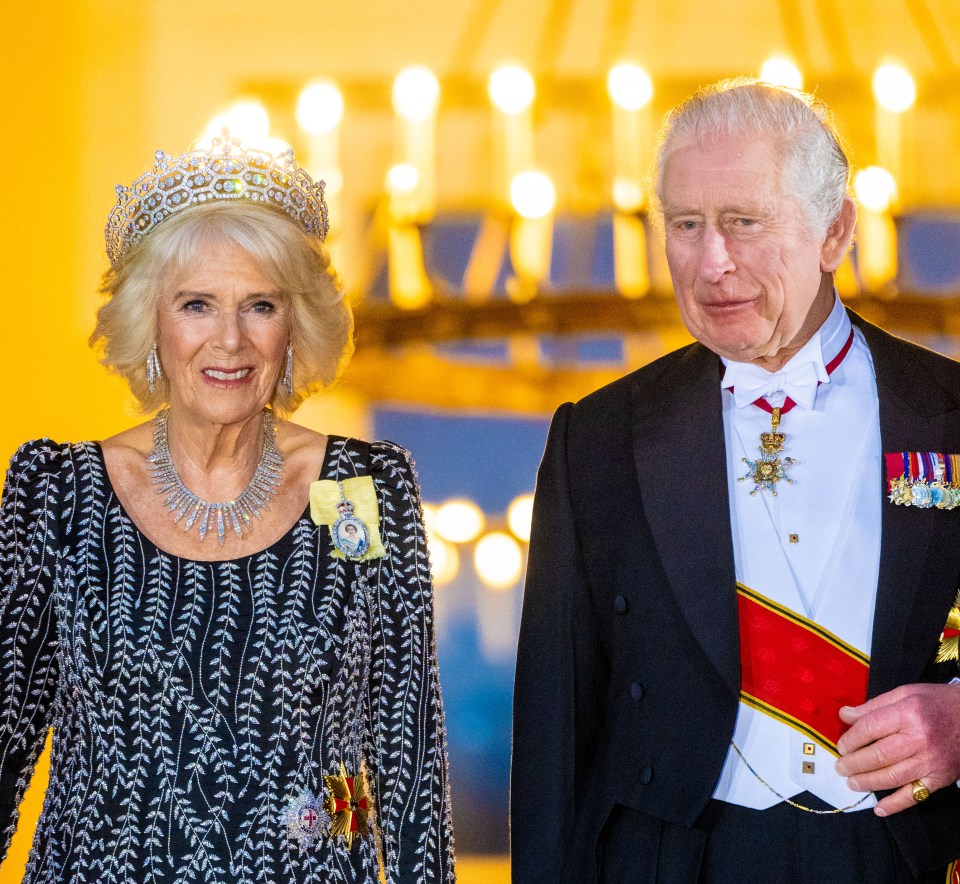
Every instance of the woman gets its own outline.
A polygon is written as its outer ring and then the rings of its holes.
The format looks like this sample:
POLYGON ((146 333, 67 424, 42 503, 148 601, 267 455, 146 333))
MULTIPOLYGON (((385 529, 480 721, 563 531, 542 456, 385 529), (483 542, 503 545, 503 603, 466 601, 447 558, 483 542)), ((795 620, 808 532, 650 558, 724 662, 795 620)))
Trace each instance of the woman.
POLYGON ((106 231, 110 262, 93 342, 102 348, 104 365, 125 377, 144 410, 157 417, 99 443, 28 442, 15 454, 6 480, 0 525, 0 824, 10 839, 18 804, 50 724, 54 729, 50 782, 26 876, 26 882, 374 882, 382 868, 390 883, 454 880, 444 729, 433 638, 430 576, 415 474, 407 453, 395 445, 324 436, 284 419, 310 391, 333 380, 350 347, 351 316, 323 246, 328 221, 322 191, 288 154, 279 158, 241 147, 225 133, 209 150, 158 159, 155 168, 119 194, 106 231), (361 530, 366 546, 344 544, 347 523, 361 530))

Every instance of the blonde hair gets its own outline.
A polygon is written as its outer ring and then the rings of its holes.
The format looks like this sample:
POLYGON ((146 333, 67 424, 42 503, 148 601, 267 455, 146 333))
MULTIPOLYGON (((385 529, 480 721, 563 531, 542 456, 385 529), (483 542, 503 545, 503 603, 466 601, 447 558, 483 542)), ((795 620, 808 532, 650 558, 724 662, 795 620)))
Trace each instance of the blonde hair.
POLYGON ((657 196, 662 207, 664 165, 673 151, 692 142, 701 145, 725 138, 766 138, 778 143, 782 150, 782 184, 785 192, 796 200, 805 216, 809 230, 822 237, 839 215, 849 189, 850 167, 848 155, 829 108, 812 94, 744 77, 721 81, 703 88, 675 108, 666 116, 658 134, 654 176, 657 196))
POLYGON ((101 352, 101 363, 125 379, 144 412, 156 411, 169 399, 168 379, 163 378, 150 393, 146 361, 157 338, 159 298, 168 282, 191 266, 205 246, 231 243, 244 251, 260 273, 278 287, 289 305, 290 342, 293 348, 293 393, 289 393, 278 380, 270 405, 281 417, 292 412, 307 396, 334 382, 353 350, 351 310, 325 247, 317 238, 304 234, 294 222, 272 207, 242 200, 210 203, 185 210, 163 222, 127 252, 122 261, 105 273, 99 290, 108 298, 98 311, 96 324, 89 344, 101 352))

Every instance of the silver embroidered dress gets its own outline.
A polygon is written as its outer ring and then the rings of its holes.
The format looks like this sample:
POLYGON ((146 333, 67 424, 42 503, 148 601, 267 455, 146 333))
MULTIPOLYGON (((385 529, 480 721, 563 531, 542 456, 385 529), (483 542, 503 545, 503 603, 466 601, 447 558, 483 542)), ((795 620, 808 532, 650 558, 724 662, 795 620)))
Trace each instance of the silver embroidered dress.
POLYGON ((416 479, 406 452, 388 443, 366 444, 331 436, 322 472, 324 478, 373 477, 386 556, 360 564, 332 557, 329 531, 303 516, 281 540, 259 553, 222 563, 186 560, 157 549, 132 523, 113 493, 97 443, 58 445, 45 439, 22 446, 10 463, 0 516, 0 827, 4 851, 16 824, 16 810, 49 726, 54 728, 50 782, 25 879, 30 884, 233 882, 375 882, 380 851, 388 882, 445 882, 454 880, 445 742, 432 623, 432 593, 416 479), (324 775, 336 775, 342 767, 351 776, 364 770, 374 804, 374 833, 354 840, 324 835, 312 844, 291 837, 284 813, 300 796, 325 796, 324 775))

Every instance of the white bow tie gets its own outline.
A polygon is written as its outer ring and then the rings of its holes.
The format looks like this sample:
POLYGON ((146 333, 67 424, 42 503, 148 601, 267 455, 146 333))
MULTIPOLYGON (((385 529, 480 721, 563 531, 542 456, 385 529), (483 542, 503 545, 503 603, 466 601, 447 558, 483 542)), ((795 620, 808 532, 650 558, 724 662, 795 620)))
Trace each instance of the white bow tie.
MULTIPOLYGON (((807 362, 800 365, 771 373, 751 363, 739 363, 732 378, 735 403, 738 408, 745 407, 759 398, 771 398, 783 393, 805 409, 810 409, 814 406, 820 381, 816 365, 812 362, 807 362)), ((724 380, 727 386, 727 376, 724 380)))

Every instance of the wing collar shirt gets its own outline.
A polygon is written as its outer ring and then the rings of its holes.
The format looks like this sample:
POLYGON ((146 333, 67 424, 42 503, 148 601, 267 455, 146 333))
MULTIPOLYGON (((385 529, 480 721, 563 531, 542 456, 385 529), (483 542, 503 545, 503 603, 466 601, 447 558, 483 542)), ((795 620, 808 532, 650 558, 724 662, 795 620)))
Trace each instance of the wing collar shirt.
MULTIPOLYGON (((723 359, 722 402, 727 459, 728 489, 737 581, 814 622, 869 656, 879 565, 882 494, 878 396, 872 360, 862 334, 855 329, 851 349, 830 375, 826 368, 846 344, 853 326, 837 296, 827 321, 781 371, 769 373, 753 365, 723 359), (757 460, 760 434, 771 430, 771 414, 752 403, 763 395, 772 407, 782 406, 788 394, 798 404, 782 417, 779 431, 786 435, 782 456, 796 459, 787 472, 792 484, 779 481, 776 496, 765 490, 750 494, 754 487, 744 460, 757 460)), ((714 797, 749 808, 764 809, 786 798, 808 791, 835 807, 847 807, 864 796, 849 789, 844 778, 834 772, 835 755, 818 743, 811 749, 809 737, 741 701, 733 740, 749 763, 770 786, 764 786, 731 746, 714 797)), ((871 794, 856 810, 873 807, 876 801, 871 794)))

